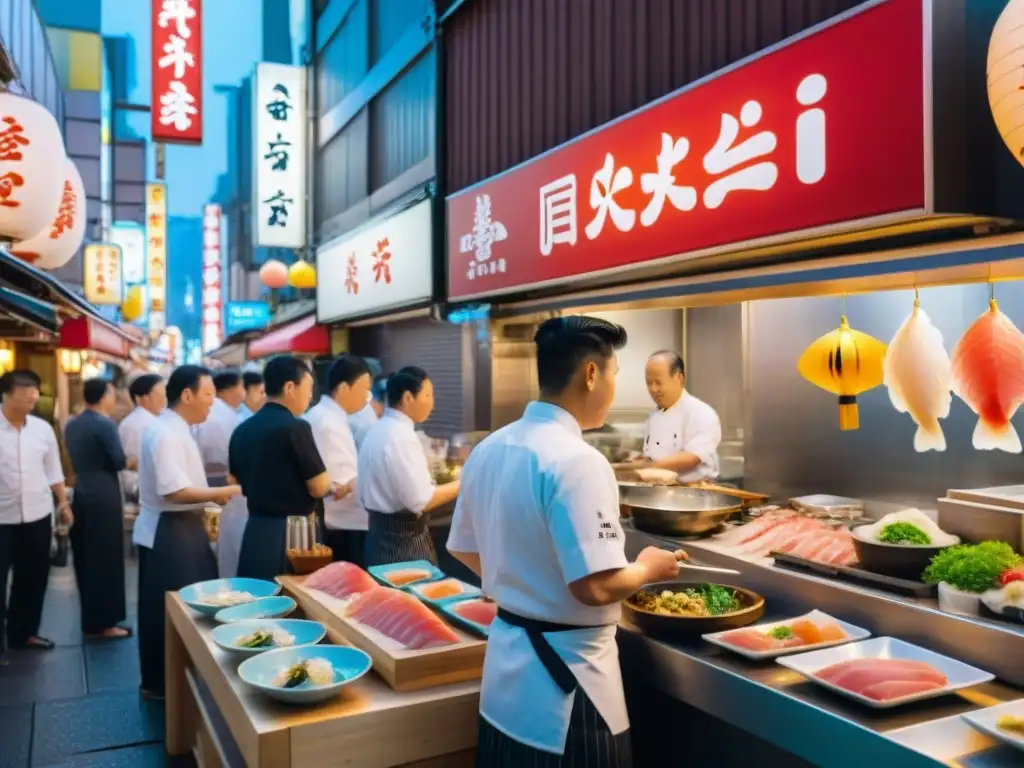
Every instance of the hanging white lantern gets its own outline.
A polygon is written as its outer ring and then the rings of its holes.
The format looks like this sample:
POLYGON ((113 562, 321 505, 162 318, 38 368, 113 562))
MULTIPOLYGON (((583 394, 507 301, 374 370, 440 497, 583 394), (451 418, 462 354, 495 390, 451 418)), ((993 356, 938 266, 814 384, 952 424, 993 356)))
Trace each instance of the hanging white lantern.
POLYGON ((39 232, 34 237, 10 245, 10 253, 42 269, 56 269, 68 262, 78 250, 84 238, 87 216, 86 207, 87 203, 83 182, 75 164, 69 159, 64 159, 66 177, 61 200, 55 217, 39 232))
POLYGON ((66 157, 60 128, 52 115, 42 106, 30 99, 0 90, 0 237, 17 241, 31 238, 51 222, 60 204, 64 189, 65 173, 64 161, 66 157))
POLYGON ((989 43, 987 67, 987 85, 990 108, 997 128, 1005 143, 1020 163, 1024 165, 1024 77, 1024 0, 1010 0, 995 24, 989 43))

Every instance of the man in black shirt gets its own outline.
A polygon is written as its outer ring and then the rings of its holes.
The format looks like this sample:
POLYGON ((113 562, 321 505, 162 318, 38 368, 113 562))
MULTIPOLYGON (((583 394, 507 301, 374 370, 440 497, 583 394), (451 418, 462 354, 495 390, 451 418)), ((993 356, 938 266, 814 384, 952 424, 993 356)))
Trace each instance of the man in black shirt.
POLYGON ((286 538, 286 518, 291 515, 307 516, 316 510, 317 502, 331 491, 330 479, 316 446, 309 422, 299 418, 307 409, 313 396, 313 376, 307 365, 297 357, 283 356, 269 360, 263 372, 267 401, 259 411, 239 425, 232 434, 229 446, 229 470, 247 500, 249 515, 242 542, 237 576, 271 580, 287 571, 286 538))

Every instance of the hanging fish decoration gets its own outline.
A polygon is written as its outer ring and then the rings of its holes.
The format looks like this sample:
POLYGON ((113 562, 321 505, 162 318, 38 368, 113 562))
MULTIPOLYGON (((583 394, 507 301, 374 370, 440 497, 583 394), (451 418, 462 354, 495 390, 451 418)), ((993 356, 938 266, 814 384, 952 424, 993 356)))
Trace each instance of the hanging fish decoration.
POLYGON ((919 452, 946 450, 946 441, 939 420, 948 416, 952 399, 952 366, 950 358, 945 349, 941 333, 931 322, 928 316, 920 306, 920 301, 915 297, 913 310, 890 341, 883 363, 884 380, 893 406, 901 413, 909 413, 918 427, 914 440, 914 449, 919 452))
POLYGON ((815 386, 839 396, 839 423, 841 431, 859 429, 859 413, 856 399, 858 394, 883 384, 882 361, 886 352, 886 344, 864 333, 851 328, 844 313, 838 328, 812 342, 803 352, 798 362, 798 372, 815 386))
POLYGON ((1000 450, 1011 453, 1022 453, 1021 439, 1010 420, 1024 400, 1024 335, 999 308, 995 299, 991 297, 989 309, 970 326, 958 342, 952 354, 952 390, 980 417, 972 438, 973 446, 979 450, 1000 450))

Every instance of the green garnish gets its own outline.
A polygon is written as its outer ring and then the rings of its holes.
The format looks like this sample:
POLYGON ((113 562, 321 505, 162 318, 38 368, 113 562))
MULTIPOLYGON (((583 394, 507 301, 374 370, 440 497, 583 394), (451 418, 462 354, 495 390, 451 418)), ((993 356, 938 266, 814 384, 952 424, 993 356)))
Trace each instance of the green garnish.
POLYGON ((309 675, 305 662, 300 662, 289 669, 287 679, 282 687, 287 688, 292 688, 297 687, 309 679, 309 675))
POLYGON ((973 545, 957 545, 941 551, 934 556, 922 577, 925 582, 931 584, 945 583, 958 590, 971 593, 981 593, 995 586, 1000 575, 1005 571, 1024 561, 1006 542, 988 541, 973 545))
POLYGON ((269 646, 273 644, 273 638, 270 632, 263 630, 258 630, 248 636, 243 638, 237 642, 237 647, 242 648, 260 648, 269 646))
POLYGON ((794 634, 788 626, 778 626, 769 631, 767 634, 774 639, 781 640, 785 640, 794 636, 794 634))
POLYGON ((902 522, 895 522, 884 526, 877 537, 878 542, 894 544, 928 545, 932 543, 931 538, 920 528, 910 523, 902 522))
POLYGON ((702 584, 697 587, 686 589, 685 593, 692 598, 701 598, 710 615, 715 616, 740 610, 742 606, 734 592, 729 588, 713 584, 702 584))

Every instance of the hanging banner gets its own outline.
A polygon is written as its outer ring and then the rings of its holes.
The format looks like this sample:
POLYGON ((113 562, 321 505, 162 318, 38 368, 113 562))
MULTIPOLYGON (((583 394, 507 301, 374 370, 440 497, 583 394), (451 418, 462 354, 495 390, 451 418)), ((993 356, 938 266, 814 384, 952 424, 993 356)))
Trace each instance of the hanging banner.
POLYGON ((122 264, 122 250, 115 244, 95 243, 86 246, 84 253, 84 276, 83 287, 86 300, 97 306, 120 306, 124 299, 122 264))
POLYGON ((167 237, 167 212, 166 185, 159 183, 148 183, 146 187, 146 207, 147 269, 146 281, 150 306, 149 327, 151 331, 162 330, 165 324, 167 237))
POLYGON ((151 0, 151 35, 152 39, 151 64, 151 133, 153 142, 196 144, 202 144, 202 39, 201 30, 202 0, 151 0))
POLYGON ((220 347, 223 338, 222 321, 223 298, 222 293, 221 244, 221 210, 219 205, 209 204, 204 207, 203 218, 203 276, 202 299, 202 328, 203 350, 208 352, 220 347))
POLYGON ((305 68, 271 63, 258 63, 254 78, 254 118, 255 133, 253 166, 254 212, 253 234, 256 247, 304 248, 306 244, 306 130, 307 119, 305 68))

